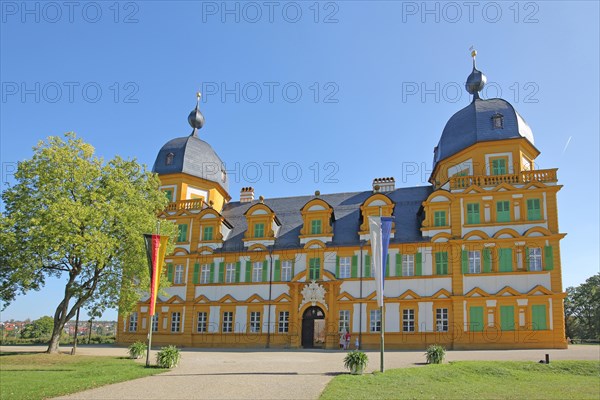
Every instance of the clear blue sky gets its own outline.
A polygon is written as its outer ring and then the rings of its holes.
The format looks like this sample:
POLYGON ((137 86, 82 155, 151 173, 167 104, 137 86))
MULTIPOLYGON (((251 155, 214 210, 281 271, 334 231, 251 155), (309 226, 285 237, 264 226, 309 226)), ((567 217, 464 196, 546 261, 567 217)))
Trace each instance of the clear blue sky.
MULTIPOLYGON (((238 199, 240 187, 254 185, 257 195, 270 197, 368 190, 374 177, 395 176, 398 186, 426 185, 436 143, 448 118, 470 101, 462 86, 471 69, 470 46, 478 48, 478 66, 489 78, 487 97, 501 96, 513 104, 532 128, 539 149, 538 168, 559 168, 559 181, 564 186, 559 195, 560 231, 568 233, 561 246, 564 287, 578 284, 598 272, 599 212, 599 10, 597 1, 507 2, 475 2, 471 3, 365 1, 313 2, 221 2, 161 1, 49 3, 1 1, 0 78, 2 86, 0 109, 2 183, 10 183, 16 162, 30 157, 36 141, 72 130, 97 148, 97 153, 108 159, 117 154, 135 158, 151 167, 159 148, 169 139, 189 134, 187 115, 194 106, 196 90, 203 89, 202 109, 207 121, 200 133, 228 165, 232 198, 238 199)), ((42 291, 22 296, 1 314, 1 320, 51 315, 59 300, 61 282, 50 282, 42 291)), ((112 310, 104 318, 117 318, 112 310)))

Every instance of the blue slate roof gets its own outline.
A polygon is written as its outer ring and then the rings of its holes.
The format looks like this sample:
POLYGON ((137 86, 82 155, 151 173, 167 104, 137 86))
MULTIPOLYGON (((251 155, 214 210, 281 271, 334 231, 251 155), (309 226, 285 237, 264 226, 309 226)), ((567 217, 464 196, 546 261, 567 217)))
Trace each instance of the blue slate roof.
MULTIPOLYGON (((358 231, 361 221, 360 207, 366 199, 373 195, 372 191, 325 194, 317 196, 333 206, 335 221, 333 227, 333 241, 327 244, 328 247, 358 246, 360 242, 358 231)), ((420 187, 400 188, 393 191, 384 193, 395 203, 394 214, 396 231, 391 243, 417 242, 427 240, 422 237, 420 229, 420 220, 418 213, 422 203, 433 190, 430 185, 420 187)), ((301 248, 299 236, 303 223, 301 209, 308 201, 313 200, 316 196, 299 196, 281 198, 265 199, 263 203, 272 209, 282 224, 274 244, 274 249, 301 248)), ((246 218, 244 214, 251 206, 257 204, 257 201, 243 203, 237 202, 230 202, 223 208, 222 215, 235 227, 225 242, 221 251, 242 251, 244 247, 242 239, 247 228, 246 218)))
POLYGON ((510 103, 502 99, 496 98, 483 100, 476 98, 473 102, 453 115, 446 124, 438 144, 434 151, 434 166, 441 161, 478 142, 524 137, 534 144, 534 139, 531 129, 510 103), (492 123, 492 116, 497 113, 503 115, 503 129, 494 129, 492 123))

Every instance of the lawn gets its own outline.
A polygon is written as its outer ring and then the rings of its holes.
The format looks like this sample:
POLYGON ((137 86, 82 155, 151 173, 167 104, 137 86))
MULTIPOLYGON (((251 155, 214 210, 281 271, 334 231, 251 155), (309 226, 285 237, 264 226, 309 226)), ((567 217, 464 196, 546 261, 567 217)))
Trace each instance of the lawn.
POLYGON ((126 358, 91 356, 74 356, 63 354, 25 353, 0 353, 0 399, 41 399, 68 394, 104 385, 156 374, 166 371, 164 369, 152 368, 147 368, 142 364, 126 358))
POLYGON ((530 362, 490 362, 466 361, 437 365, 427 365, 419 367, 389 370, 383 373, 366 374, 362 376, 354 376, 346 374, 335 377, 327 386, 321 396, 321 400, 334 399, 467 399, 567 399, 598 399, 600 391, 600 361, 553 361, 549 365, 530 362))

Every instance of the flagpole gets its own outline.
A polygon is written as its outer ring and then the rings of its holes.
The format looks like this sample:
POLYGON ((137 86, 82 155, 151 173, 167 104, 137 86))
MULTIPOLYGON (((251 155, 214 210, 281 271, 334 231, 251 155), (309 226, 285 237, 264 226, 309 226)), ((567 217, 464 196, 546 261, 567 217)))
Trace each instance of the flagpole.
MULTIPOLYGON (((384 373, 384 342, 385 324, 385 320, 384 305, 383 304, 384 300, 383 291, 380 297, 382 297, 381 301, 380 312, 381 318, 380 341, 380 372, 384 373)), ((382 214, 382 210, 380 205, 379 210, 379 216, 381 221, 382 214)), ((381 260, 381 268, 383 265, 383 254, 381 254, 382 259, 381 260)), ((384 279, 383 271, 379 272, 382 274, 381 279, 384 279)))
MULTIPOLYGON (((150 315, 149 316, 149 321, 148 326, 149 324, 148 335, 148 343, 147 350, 146 363, 146 367, 150 367, 150 355, 152 338, 153 326, 153 318, 154 314, 150 315)), ((160 221, 157 221, 157 234, 160 235, 160 221)), ((150 302, 154 301, 153 300, 152 295, 150 298, 150 302)))

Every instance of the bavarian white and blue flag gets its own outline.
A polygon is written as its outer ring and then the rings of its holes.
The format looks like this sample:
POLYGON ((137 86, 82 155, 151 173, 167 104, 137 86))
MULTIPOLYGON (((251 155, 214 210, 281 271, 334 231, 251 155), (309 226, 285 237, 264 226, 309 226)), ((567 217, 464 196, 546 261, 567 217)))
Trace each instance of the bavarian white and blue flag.
POLYGON ((393 219, 390 217, 369 217, 370 237, 372 253, 372 266, 376 284, 378 306, 383 307, 384 289, 384 280, 386 273, 386 264, 389 244, 392 224, 393 219))

